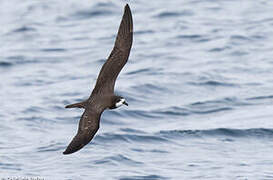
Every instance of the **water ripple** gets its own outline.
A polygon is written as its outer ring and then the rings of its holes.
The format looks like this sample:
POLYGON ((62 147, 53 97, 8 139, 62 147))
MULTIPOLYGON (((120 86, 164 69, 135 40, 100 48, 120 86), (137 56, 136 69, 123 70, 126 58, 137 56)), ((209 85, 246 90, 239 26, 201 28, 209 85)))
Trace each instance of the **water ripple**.
POLYGON ((117 165, 121 164, 125 164, 131 166, 139 165, 143 164, 143 163, 133 160, 129 158, 124 155, 118 154, 118 155, 106 157, 100 160, 96 160, 95 163, 96 164, 102 164, 109 163, 117 165))
POLYGON ((113 12, 108 10, 88 10, 84 11, 79 11, 72 15, 74 18, 78 19, 82 19, 95 18, 99 16, 104 16, 113 14, 113 12))
POLYGON ((28 26, 23 26, 21 27, 14 30, 13 29, 13 33, 17 33, 15 34, 20 33, 29 32, 36 31, 36 29, 32 27, 28 26))
POLYGON ((223 86, 230 87, 239 86, 236 84, 223 82, 212 80, 207 80, 209 81, 201 82, 196 83, 198 82, 190 82, 189 84, 195 85, 198 86, 223 86))
POLYGON ((161 18, 169 18, 173 17, 177 18, 179 16, 191 16, 193 15, 193 11, 189 10, 185 10, 180 12, 169 11, 165 11, 161 12, 157 15, 155 17, 163 19, 161 18))
POLYGON ((248 129, 236 129, 220 128, 216 128, 218 129, 200 130, 178 130, 160 131, 158 134, 163 137, 168 138, 182 138, 180 137, 187 138, 192 138, 211 137, 221 137, 240 138, 251 138, 260 139, 269 138, 269 139, 273 137, 273 129, 258 128, 248 129))
POLYGON ((0 163, 0 168, 3 168, 5 170, 15 170, 20 171, 23 169, 21 167, 23 166, 20 164, 16 164, 12 163, 14 164, 10 163, 0 163))
POLYGON ((154 175, 146 175, 144 176, 132 176, 122 177, 118 180, 159 180, 170 179, 162 176, 154 175))
POLYGON ((107 133, 103 133, 105 134, 101 134, 96 137, 97 140, 96 141, 100 143, 111 143, 115 141, 130 143, 134 143, 132 142, 139 143, 154 143, 156 144, 160 142, 168 142, 168 140, 162 137, 159 137, 151 135, 146 135, 128 134, 121 134, 107 133))
POLYGON ((0 67, 4 68, 12 66, 13 64, 9 62, 1 61, 0 62, 0 67))
POLYGON ((58 151, 63 148, 63 144, 62 143, 52 142, 48 145, 42 146, 37 148, 37 152, 41 152, 39 153, 45 152, 58 151))

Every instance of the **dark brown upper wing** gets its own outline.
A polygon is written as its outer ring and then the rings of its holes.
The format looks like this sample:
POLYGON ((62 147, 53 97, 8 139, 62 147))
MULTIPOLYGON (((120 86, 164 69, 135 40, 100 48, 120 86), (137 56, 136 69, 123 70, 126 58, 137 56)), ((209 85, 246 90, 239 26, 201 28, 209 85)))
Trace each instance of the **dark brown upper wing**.
POLYGON ((116 79, 121 70, 126 63, 127 62, 132 44, 133 38, 133 22, 132 18, 131 11, 128 4, 124 7, 124 12, 122 20, 119 28, 114 47, 108 59, 103 66, 100 72, 94 89, 92 93, 92 94, 103 93, 113 93, 116 79))
POLYGON ((94 110, 86 109, 83 114, 80 120, 80 121, 77 134, 76 135, 63 153, 64 154, 70 154, 75 152, 79 150, 91 141, 98 130, 99 129, 99 125, 101 113, 95 112, 94 110))

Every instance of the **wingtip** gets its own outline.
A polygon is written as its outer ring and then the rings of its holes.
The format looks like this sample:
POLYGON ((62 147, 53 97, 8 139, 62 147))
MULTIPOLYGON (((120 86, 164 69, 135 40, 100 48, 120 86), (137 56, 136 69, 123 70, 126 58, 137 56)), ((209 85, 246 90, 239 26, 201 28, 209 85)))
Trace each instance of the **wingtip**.
POLYGON ((66 155, 74 153, 80 150, 84 145, 82 143, 80 146, 76 140, 75 142, 73 138, 72 142, 71 142, 63 153, 63 155, 66 155))
POLYGON ((130 10, 130 8, 129 4, 126 4, 124 9, 127 10, 131 11, 130 10))
POLYGON ((69 148, 69 145, 67 148, 63 153, 63 155, 66 155, 71 154, 79 150, 80 149, 73 149, 69 148))
POLYGON ((65 151, 61 154, 65 155, 69 154, 65 151))
POLYGON ((64 150, 63 155, 67 155, 72 153, 66 151, 65 151, 64 150))
POLYGON ((129 6, 129 4, 126 4, 124 9, 124 13, 123 18, 125 17, 129 24, 130 33, 131 32, 133 32, 133 22, 131 10, 129 6))
POLYGON ((62 154, 65 155, 73 153, 67 149, 69 148, 66 148, 65 151, 64 150, 62 154))

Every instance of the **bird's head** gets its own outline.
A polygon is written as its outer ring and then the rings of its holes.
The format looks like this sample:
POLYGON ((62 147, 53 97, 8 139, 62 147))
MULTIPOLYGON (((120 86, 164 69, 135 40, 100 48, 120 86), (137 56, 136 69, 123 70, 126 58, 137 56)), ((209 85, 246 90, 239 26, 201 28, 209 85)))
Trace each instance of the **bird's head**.
POLYGON ((114 109, 119 107, 123 105, 129 106, 128 105, 128 103, 124 100, 126 99, 120 96, 114 96, 113 101, 111 102, 113 102, 111 107, 110 108, 110 109, 114 109))

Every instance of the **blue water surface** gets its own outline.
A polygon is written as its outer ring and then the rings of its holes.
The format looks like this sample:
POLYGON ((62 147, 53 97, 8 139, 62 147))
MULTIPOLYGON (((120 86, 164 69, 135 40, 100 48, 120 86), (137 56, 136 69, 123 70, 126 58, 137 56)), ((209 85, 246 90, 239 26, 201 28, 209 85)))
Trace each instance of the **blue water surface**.
POLYGON ((38 1, 6 0, 0 2, 0 103, 0 178, 23 177, 33 178, 38 177, 50 180, 78 180, 101 179, 127 180, 204 179, 236 179, 240 180, 273 179, 273 15, 273 1, 265 0, 216 0, 130 1, 90 0, 48 0, 38 1), (64 109, 65 105, 83 100, 90 95, 101 67, 111 51, 126 1, 131 6, 134 22, 134 41, 129 60, 116 81, 116 93, 125 97, 130 105, 111 111, 106 111, 102 114, 100 129, 92 142, 76 153, 65 156, 61 154, 77 131, 79 119, 83 111, 79 109, 64 109))

